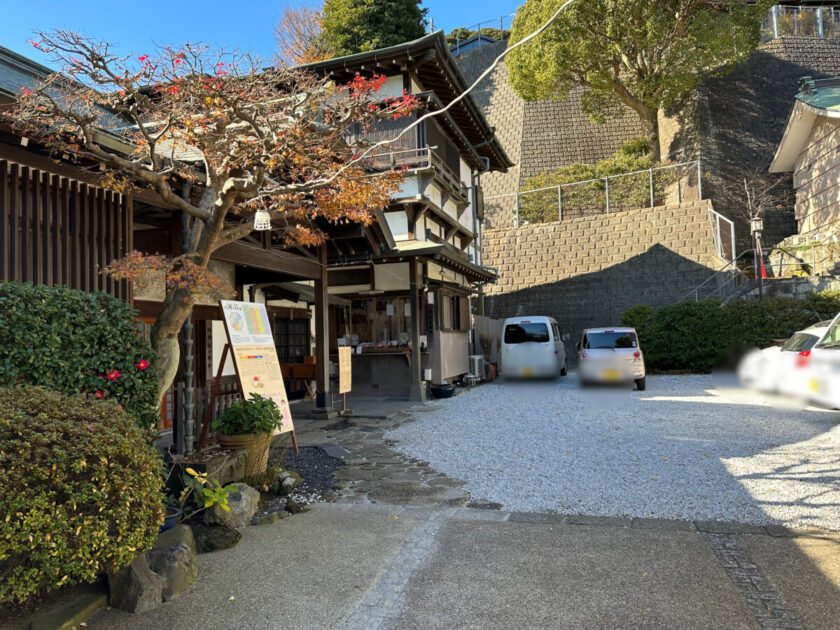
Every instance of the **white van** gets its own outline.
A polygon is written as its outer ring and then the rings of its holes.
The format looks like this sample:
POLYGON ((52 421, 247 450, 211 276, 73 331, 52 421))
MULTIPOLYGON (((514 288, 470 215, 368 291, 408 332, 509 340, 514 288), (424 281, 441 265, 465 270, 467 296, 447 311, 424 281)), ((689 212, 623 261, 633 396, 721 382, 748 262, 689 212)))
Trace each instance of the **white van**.
POLYGON ((539 378, 563 376, 567 374, 565 349, 561 332, 555 319, 543 316, 509 318, 505 320, 502 329, 501 358, 501 372, 505 378, 539 378))

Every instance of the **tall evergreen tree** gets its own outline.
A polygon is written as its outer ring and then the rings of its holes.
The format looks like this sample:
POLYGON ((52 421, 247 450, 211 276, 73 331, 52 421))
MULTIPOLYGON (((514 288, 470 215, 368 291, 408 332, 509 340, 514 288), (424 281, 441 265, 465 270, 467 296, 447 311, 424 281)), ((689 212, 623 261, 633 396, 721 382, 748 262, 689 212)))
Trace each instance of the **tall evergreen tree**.
MULTIPOLYGON (((756 0, 752 2, 711 2, 707 0, 587 0, 574 3, 540 36, 512 52, 507 59, 511 83, 516 92, 526 100, 565 98, 575 86, 587 87, 582 106, 594 122, 600 122, 619 111, 616 106, 622 104, 634 110, 643 124, 653 158, 659 161, 658 112, 674 103, 698 85, 706 75, 723 73, 734 64, 747 58, 760 41, 760 20, 774 0, 756 0)), ((528 0, 518 10, 512 26, 510 46, 532 33, 554 13, 565 0, 528 0)))
POLYGON ((423 22, 426 10, 420 6, 422 0, 325 0, 322 23, 324 42, 331 53, 340 56, 391 46, 422 37, 425 32, 423 22))

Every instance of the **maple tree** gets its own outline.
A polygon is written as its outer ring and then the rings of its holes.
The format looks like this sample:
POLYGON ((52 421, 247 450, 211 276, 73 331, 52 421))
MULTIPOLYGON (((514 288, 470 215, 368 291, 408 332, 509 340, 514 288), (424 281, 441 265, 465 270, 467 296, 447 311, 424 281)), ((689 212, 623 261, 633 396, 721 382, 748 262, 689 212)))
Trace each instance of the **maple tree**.
POLYGON ((95 171, 106 186, 124 192, 136 187, 152 189, 182 219, 183 251, 166 256, 132 252, 107 268, 115 278, 136 281, 155 271, 164 274, 166 291, 162 309, 152 328, 152 343, 158 354, 158 384, 161 397, 175 378, 179 357, 178 335, 199 295, 222 296, 229 287, 206 270, 214 251, 251 233, 257 211, 269 211, 275 237, 304 247, 319 244, 326 238, 317 223, 371 222, 373 209, 385 207, 400 183, 400 172, 374 174, 365 170, 364 150, 347 143, 379 118, 402 118, 418 106, 411 95, 383 98, 376 93, 385 82, 385 76, 357 77, 347 85, 335 85, 327 79, 289 68, 262 70, 258 60, 248 55, 189 44, 135 57, 116 54, 112 45, 65 30, 39 34, 31 43, 63 68, 21 92, 16 104, 5 116, 19 131, 46 144, 51 150, 95 171))

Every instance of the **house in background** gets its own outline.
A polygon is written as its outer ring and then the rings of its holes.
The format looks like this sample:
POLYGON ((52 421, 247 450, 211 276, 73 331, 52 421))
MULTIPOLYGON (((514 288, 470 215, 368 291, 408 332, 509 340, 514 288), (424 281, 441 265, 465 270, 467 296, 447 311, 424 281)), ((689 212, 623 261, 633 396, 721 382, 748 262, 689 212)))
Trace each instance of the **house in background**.
POLYGON ((840 232, 840 154, 837 149, 840 144, 840 79, 815 80, 804 76, 782 138, 770 167, 772 173, 793 172, 793 187, 796 192, 795 215, 799 236, 818 234, 823 237, 840 232))
POLYGON ((480 180, 483 173, 506 171, 512 164, 471 93, 443 111, 467 89, 467 83, 454 60, 441 30, 416 40, 387 48, 310 64, 303 67, 343 84, 357 75, 384 75, 387 79, 377 95, 382 98, 413 94, 424 104, 421 110, 408 117, 377 123, 365 136, 367 142, 389 141, 371 154, 364 164, 371 174, 398 169, 404 177, 401 189, 385 211, 381 228, 394 242, 372 253, 360 252, 353 242, 334 237, 327 248, 326 261, 330 274, 329 293, 345 301, 331 308, 330 350, 346 344, 353 347, 353 392, 422 399, 427 379, 438 385, 470 372, 471 296, 477 295, 482 285, 495 279, 495 271, 482 266, 481 250, 483 202, 480 180), (402 134, 406 127, 429 112, 443 112, 402 134))

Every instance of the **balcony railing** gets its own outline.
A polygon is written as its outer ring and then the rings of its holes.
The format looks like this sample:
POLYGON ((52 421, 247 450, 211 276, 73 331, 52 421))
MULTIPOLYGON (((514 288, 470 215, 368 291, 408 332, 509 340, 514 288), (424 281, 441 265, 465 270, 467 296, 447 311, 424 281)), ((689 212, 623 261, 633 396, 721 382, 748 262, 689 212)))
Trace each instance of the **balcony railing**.
POLYGON ((434 146, 383 153, 376 153, 364 159, 363 162, 365 169, 371 172, 380 172, 402 170, 407 171, 430 172, 437 181, 450 189, 465 202, 469 201, 468 187, 463 182, 459 174, 455 173, 434 150, 434 146))
POLYGON ((835 37, 840 36, 840 6, 807 6, 778 4, 771 8, 761 23, 762 41, 766 41, 785 36, 814 37, 835 37))

